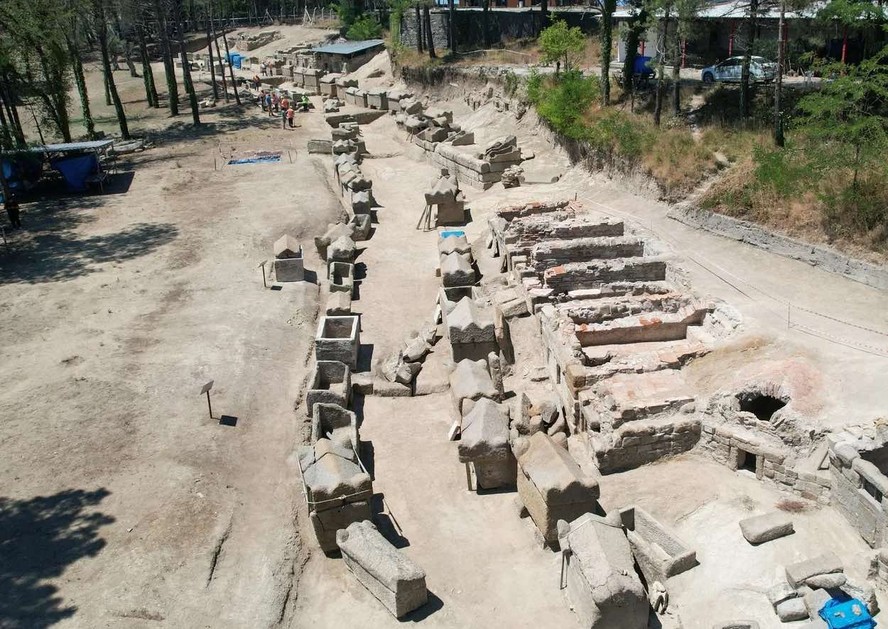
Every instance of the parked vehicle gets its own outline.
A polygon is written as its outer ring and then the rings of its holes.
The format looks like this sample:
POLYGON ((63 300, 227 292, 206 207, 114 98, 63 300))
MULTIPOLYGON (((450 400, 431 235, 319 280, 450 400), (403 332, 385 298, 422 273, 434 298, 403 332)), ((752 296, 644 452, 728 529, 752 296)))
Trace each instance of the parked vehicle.
MULTIPOLYGON (((741 82, 743 56, 734 56, 712 66, 704 68, 701 73, 702 81, 708 84, 719 82, 733 82, 737 83, 741 82)), ((751 82, 772 82, 776 76, 776 64, 760 56, 752 56, 749 69, 751 82)))

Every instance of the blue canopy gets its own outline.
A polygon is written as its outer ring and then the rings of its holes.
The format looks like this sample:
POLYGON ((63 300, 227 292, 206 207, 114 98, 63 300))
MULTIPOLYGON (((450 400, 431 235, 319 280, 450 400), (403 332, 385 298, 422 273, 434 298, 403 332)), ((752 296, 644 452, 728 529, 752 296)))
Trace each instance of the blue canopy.
POLYGON ((826 602, 819 612, 819 616, 825 621, 830 629, 870 629, 877 626, 869 613, 866 606, 862 601, 852 598, 844 601, 833 598, 826 602))
POLYGON ((87 187, 86 183, 88 178, 92 175, 98 172, 99 166, 98 156, 92 152, 88 154, 70 156, 51 160, 51 166, 60 172, 71 190, 76 191, 84 191, 87 187))

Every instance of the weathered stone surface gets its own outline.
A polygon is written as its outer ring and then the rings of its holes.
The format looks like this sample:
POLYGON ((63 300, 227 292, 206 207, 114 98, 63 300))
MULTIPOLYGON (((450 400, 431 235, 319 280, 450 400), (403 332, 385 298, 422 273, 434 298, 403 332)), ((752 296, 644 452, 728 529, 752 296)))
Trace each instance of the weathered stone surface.
POLYGON ((805 584, 807 579, 816 575, 834 573, 843 571, 843 565, 838 556, 831 552, 787 566, 786 571, 787 579, 790 585, 794 587, 798 587, 805 584))
POLYGON ((805 584, 812 588, 831 589, 838 588, 846 583, 847 579, 844 573, 838 572, 840 573, 831 573, 812 576, 806 580, 805 584))
POLYGON ((351 397, 351 371, 347 365, 337 361, 322 361, 316 361, 315 368, 309 378, 308 388, 305 395, 306 411, 310 417, 315 403, 332 403, 347 408, 351 397))
POLYGON ((346 529, 337 532, 336 542, 341 551, 345 563, 356 577, 394 616, 399 618, 425 604, 428 598, 424 571, 405 555, 397 550, 382 536, 370 521, 351 523, 346 529))
POLYGON ((839 589, 849 596, 862 601, 866 604, 868 610, 872 616, 879 612, 879 608, 875 588, 870 584, 864 581, 862 582, 847 580, 845 584, 841 585, 839 589))
POLYGON ((446 287, 465 286, 474 284, 477 278, 475 271, 470 263, 464 255, 454 252, 442 257, 441 268, 442 283, 446 287))
POLYGON ((338 316, 351 314, 352 299, 349 293, 341 291, 333 291, 328 294, 325 310, 326 315, 338 316))
POLYGON ((353 229, 353 235, 352 237, 355 242, 361 241, 365 241, 369 239, 372 227, 371 222, 371 218, 369 214, 365 214, 357 213, 351 218, 349 223, 353 229))
POLYGON ((403 360, 407 362, 416 362, 421 361, 430 350, 429 344, 423 339, 419 337, 415 337, 408 342, 403 353, 403 360))
POLYGON ((657 581, 665 582, 671 577, 691 569, 697 564, 695 551, 689 547, 670 530, 638 506, 631 506, 618 511, 634 556, 642 574, 649 583, 657 581))
POLYGON ((820 609, 832 598, 828 591, 821 589, 813 590, 807 587, 803 597, 804 604, 809 617, 813 619, 818 618, 820 609))
POLYGON ((374 381, 374 395, 381 397, 408 397, 412 396, 412 392, 409 386, 396 382, 390 382, 383 378, 379 378, 374 381))
POLYGON ((355 242, 348 236, 342 235, 330 244, 327 251, 327 261, 337 261, 350 263, 353 261, 355 252, 355 242))
POLYGON ((558 524, 558 536, 566 565, 567 595, 583 626, 595 629, 647 629, 649 604, 642 584, 635 572, 633 559, 629 544, 623 532, 619 518, 603 518, 590 513, 581 516, 569 524, 562 519, 558 524))
POLYGON ((398 368, 402 361, 402 352, 398 352, 392 354, 380 364, 380 373, 388 382, 396 382, 398 368))
POLYGON ((752 544, 760 544, 794 533, 793 524, 789 516, 782 512, 777 511, 741 520, 739 524, 745 539, 752 544))
POLYGON ((485 360, 474 361, 466 359, 459 362, 449 378, 452 396, 458 410, 462 409, 462 401, 466 399, 476 400, 482 397, 487 397, 495 400, 499 397, 498 392, 489 374, 487 364, 485 360))
POLYGON ((776 607, 776 605, 786 600, 793 598, 797 598, 799 595, 796 589, 791 586, 784 580, 769 588, 766 593, 766 594, 771 605, 776 607))
POLYGON ((471 247, 465 235, 451 235, 438 241, 438 248, 439 254, 446 255, 455 251, 462 254, 471 253, 471 247))
POLYGON ((311 440, 313 444, 323 438, 328 439, 338 446, 357 451, 359 446, 359 438, 356 415, 352 412, 336 404, 316 403, 313 408, 312 419, 311 440))
POLYGON ((509 442, 508 415, 504 406, 486 398, 481 398, 475 404, 472 409, 462 420, 461 440, 458 444, 458 457, 460 462, 483 461, 504 461, 509 457, 510 451, 509 442))
POLYGON ((495 342, 496 334, 493 314, 489 309, 477 306, 473 300, 464 296, 447 316, 447 323, 449 339, 452 344, 463 343, 467 344, 495 342))
POLYGON ((360 343, 360 320, 358 316, 350 315, 342 316, 324 316, 319 319, 315 340, 315 351, 318 361, 338 361, 347 365, 351 370, 355 370, 357 366, 357 360, 360 343))
POLYGON ((273 266, 274 274, 276 282, 295 282, 304 280, 304 262, 302 258, 286 258, 284 259, 273 259, 273 266))
POLYGON ((515 446, 515 454, 518 460, 519 470, 517 481, 519 495, 546 542, 553 543, 558 539, 556 524, 559 519, 572 520, 584 513, 595 511, 600 491, 597 480, 585 474, 566 450, 554 444, 550 437, 539 431, 515 446))
POLYGON ((808 618, 808 612, 803 598, 791 598, 780 603, 776 606, 775 610, 781 622, 789 622, 808 618))
POLYGON ((760 629, 760 626, 758 622, 749 620, 733 620, 731 621, 719 622, 713 625, 711 629, 760 629))

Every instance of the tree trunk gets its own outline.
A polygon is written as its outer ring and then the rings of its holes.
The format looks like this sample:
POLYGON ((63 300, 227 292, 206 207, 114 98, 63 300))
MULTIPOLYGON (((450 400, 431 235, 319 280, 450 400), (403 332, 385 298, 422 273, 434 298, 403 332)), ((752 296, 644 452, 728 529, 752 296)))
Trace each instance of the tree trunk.
POLYGON ((89 102, 87 86, 85 80, 83 67, 79 53, 70 37, 66 37, 66 42, 71 59, 73 72, 81 103, 81 106, 87 137, 91 140, 95 138, 95 128, 91 113, 89 102))
POLYGON ((491 44, 490 40, 489 25, 489 14, 490 0, 483 0, 482 9, 482 20, 483 38, 484 48, 489 49, 491 44))
POLYGON ((454 0, 448 0, 448 14, 449 46, 451 54, 452 55, 456 53, 456 39, 455 16, 455 4, 454 0))
POLYGON ((181 0, 176 0, 175 24, 179 49, 183 72, 183 80, 186 92, 188 96, 192 113, 193 123, 196 127, 201 124, 199 112, 199 105, 191 77, 190 64, 187 58, 187 53, 185 45, 183 25, 182 23, 183 15, 181 0))
POLYGON ((129 39, 125 39, 125 61, 128 67, 130 74, 131 78, 138 78, 138 74, 134 63, 132 60, 132 53, 133 47, 132 43, 129 39))
POLYGON ((57 129, 64 142, 72 142, 67 106, 67 91, 64 85, 64 78, 62 72, 49 57, 49 53, 39 44, 35 48, 47 89, 39 91, 39 97, 43 102, 57 129))
POLYGON ((427 46, 430 58, 437 58, 432 30, 430 9, 427 4, 423 6, 423 14, 427 39, 427 46))
POLYGON ((603 106, 608 106, 610 103, 610 67, 612 52, 612 35, 613 23, 612 16, 616 6, 616 0, 603 0, 602 6, 601 23, 601 79, 602 101, 603 106))
POLYGON ((159 98, 157 92, 152 69, 150 64, 144 32, 144 26, 140 22, 137 27, 137 33, 139 48, 143 69, 143 78, 145 86, 147 100, 150 107, 155 108, 160 108, 159 98))
MULTIPOLYGON (((11 149, 14 143, 9 121, 7 121, 7 117, 4 111, 5 105, 3 101, 2 90, 0 90, 0 150, 11 149)), ((0 176, 2 176, 2 172, 0 172, 0 176)))
POLYGON ((631 94, 634 90, 635 61, 638 56, 637 50, 643 30, 647 21, 647 10, 642 6, 637 13, 630 20, 625 44, 626 55, 623 65, 622 88, 625 94, 631 94))
MULTIPOLYGON (((213 49, 213 45, 211 37, 211 30, 210 21, 207 19, 206 30, 207 45, 208 53, 208 57, 210 68, 211 82, 214 100, 219 100, 218 89, 216 82, 216 76, 214 64, 213 49)), ((224 69, 223 71, 223 77, 224 75, 224 69)))
MULTIPOLYGON (((221 61, 222 57, 219 46, 218 36, 215 25, 214 15, 212 9, 212 3, 209 6, 210 13, 209 17, 210 21, 213 40, 216 50, 216 55, 221 61)), ((225 65, 223 62, 220 66, 221 70, 221 74, 222 84, 225 102, 229 103, 229 96, 227 88, 227 83, 225 71, 225 65)), ((226 57, 226 60, 230 66, 230 59, 226 57)))
POLYGON ((415 8, 416 23, 417 37, 417 52, 421 54, 424 52, 423 40, 424 30, 424 25, 421 14, 421 9, 417 3, 414 8, 415 8))
POLYGON ((100 48, 100 52, 107 85, 114 105, 122 137, 125 140, 130 139, 127 121, 124 109, 116 87, 109 57, 107 35, 107 26, 105 20, 103 0, 95 0, 95 7, 96 27, 100 48))
POLYGON ((750 0, 747 28, 747 40, 742 63, 741 73, 740 96, 740 104, 741 114, 744 119, 750 118, 751 113, 750 72, 751 59, 753 52, 753 46, 755 41, 757 16, 759 0, 750 0))
POLYGON ((17 105, 18 95, 11 83, 10 75, 4 73, 0 87, 4 107, 6 107, 7 115, 10 121, 13 134, 18 145, 23 146, 26 144, 23 128, 19 115, 17 105))
MULTIPOLYGON (((232 84, 236 102, 240 107, 241 101, 238 87, 233 70, 233 66, 229 63, 228 68, 229 68, 230 78, 232 84)), ((230 52, 225 29, 223 26, 222 36, 226 54, 226 58, 230 59, 230 52)))
MULTIPOLYGON (((664 60, 661 58, 658 64, 657 79, 655 97, 655 106, 653 115, 655 124, 658 128, 661 122, 664 75, 665 73, 664 60)), ((663 50, 667 50, 666 42, 668 38, 669 23, 670 15, 667 7, 664 17, 663 34, 663 50)))
POLYGON ((154 0, 155 14, 158 25, 158 30, 168 92, 169 109, 172 116, 177 116, 179 113, 179 100, 178 87, 174 68, 174 64, 171 45, 168 28, 167 15, 165 9, 160 0, 154 0))
POLYGON ((106 76, 103 72, 103 81, 105 98, 105 102, 106 106, 112 106, 113 102, 111 96, 110 86, 106 76))
POLYGON ((681 38, 679 35, 679 23, 677 23, 674 36, 674 53, 672 73, 672 106, 673 114, 677 117, 681 112, 681 81, 680 77, 681 55, 681 38))
POLYGON ((548 0, 540 0, 540 10, 541 14, 540 23, 540 30, 537 34, 539 37, 539 32, 548 27, 549 23, 548 14, 548 0))
POLYGON ((775 124, 774 131, 774 141, 776 146, 782 148, 785 144, 782 107, 781 101, 782 95, 782 87, 785 58, 785 2, 781 0, 780 7, 780 13, 778 29, 777 70, 775 80, 774 115, 775 124))

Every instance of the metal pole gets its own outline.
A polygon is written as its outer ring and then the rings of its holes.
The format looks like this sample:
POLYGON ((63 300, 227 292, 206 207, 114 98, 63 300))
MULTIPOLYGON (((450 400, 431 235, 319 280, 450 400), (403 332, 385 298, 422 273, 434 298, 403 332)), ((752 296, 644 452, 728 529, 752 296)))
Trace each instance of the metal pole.
POLYGON ((210 397, 210 393, 209 389, 206 393, 208 406, 209 413, 209 417, 212 419, 213 417, 211 404, 210 397))

